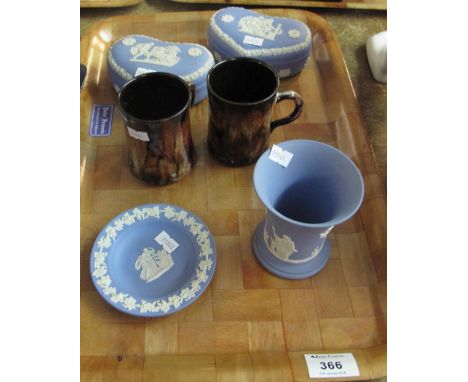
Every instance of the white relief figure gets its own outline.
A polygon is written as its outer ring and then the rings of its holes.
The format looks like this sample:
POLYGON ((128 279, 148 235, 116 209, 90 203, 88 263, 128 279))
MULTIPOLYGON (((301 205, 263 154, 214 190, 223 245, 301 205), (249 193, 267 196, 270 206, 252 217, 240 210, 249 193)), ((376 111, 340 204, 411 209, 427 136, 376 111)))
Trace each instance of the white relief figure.
POLYGON ((102 249, 110 247, 112 243, 112 239, 108 236, 101 236, 98 241, 98 246, 102 252, 102 249))
POLYGON ((186 218, 188 214, 187 213, 186 211, 179 211, 179 212, 175 217, 175 221, 181 221, 186 218))
POLYGON ((102 286, 103 287, 109 287, 111 284, 111 280, 109 276, 107 275, 103 276, 98 280, 98 285, 102 286))
MULTIPOLYGON (((208 232, 195 219, 184 211, 178 211, 168 206, 164 210, 156 206, 152 208, 136 208, 126 213, 120 218, 115 220, 114 225, 102 235, 96 244, 98 248, 94 252, 94 270, 93 275, 96 279, 96 284, 105 296, 109 297, 111 302, 122 305, 127 310, 139 309, 141 313, 151 312, 155 313, 162 312, 166 313, 173 308, 177 309, 185 301, 189 301, 196 297, 197 293, 202 289, 202 285, 207 283, 210 276, 207 272, 213 268, 214 262, 210 255, 214 254, 208 232), (119 232, 126 226, 130 226, 138 221, 154 217, 159 218, 163 214, 173 221, 181 221, 185 227, 193 231, 200 251, 198 256, 202 257, 197 266, 195 279, 179 293, 174 294, 165 300, 146 301, 142 299, 138 301, 135 297, 122 293, 112 286, 112 282, 105 261, 109 253, 103 249, 110 247, 117 238, 114 233, 119 232)), ((153 248, 145 248, 135 263, 135 269, 141 272, 140 277, 147 282, 154 281, 170 269, 174 264, 172 257, 165 250, 157 251, 153 248)))
POLYGON ((154 46, 154 43, 140 43, 134 46, 130 49, 130 53, 132 56, 130 59, 131 62, 137 62, 160 65, 168 67, 172 67, 178 63, 180 59, 177 54, 181 51, 177 46, 154 46))
POLYGON ((124 225, 124 223, 122 219, 116 219, 114 223, 115 230, 117 231, 121 231, 123 229, 124 225))
POLYGON ((319 234, 320 239, 324 239, 321 244, 312 251, 310 259, 314 258, 315 257, 319 254, 325 243, 325 240, 330 231, 332 230, 334 226, 332 226, 328 228, 323 232, 319 234))
POLYGON ((123 294, 123 293, 120 293, 116 294, 111 297, 111 301, 115 303, 123 303, 125 299, 126 295, 123 294))
POLYGON ((288 260, 290 256, 297 252, 296 248, 294 243, 290 237, 286 235, 282 235, 282 237, 280 237, 276 234, 274 226, 272 226, 273 233, 273 237, 269 238, 268 233, 266 229, 266 224, 265 226, 264 233, 264 237, 265 243, 268 249, 277 257, 284 260, 288 260))
POLYGON ((325 231, 321 233, 320 234, 320 238, 326 238, 329 233, 333 228, 335 226, 332 226, 330 227, 325 231))
POLYGON ((230 22, 234 21, 234 17, 232 15, 226 14, 221 17, 221 21, 223 21, 225 23, 232 23, 230 22))
POLYGON ((95 269, 92 275, 98 278, 100 278, 106 275, 107 273, 107 267, 104 263, 102 266, 98 267, 95 266, 95 269))
POLYGON ((194 237, 198 235, 202 232, 203 226, 202 224, 198 223, 194 223, 194 224, 190 226, 190 231, 194 237))
POLYGON ((296 38, 296 39, 300 37, 301 34, 299 30, 295 29, 292 29, 288 31, 288 36, 292 38, 296 38))
POLYGON ((125 298, 123 305, 123 306, 129 310, 132 310, 136 308, 137 307, 137 303, 135 299, 136 298, 130 297, 125 298))
POLYGON ((149 215, 159 219, 160 215, 160 211, 161 213, 159 206, 153 206, 152 211, 153 212, 149 215))
POLYGON ((168 303, 176 308, 178 308, 183 302, 183 298, 178 295, 173 295, 168 298, 168 303))
POLYGON ((132 37, 127 37, 122 40, 122 44, 126 46, 131 46, 135 44, 136 43, 136 39, 132 37))
POLYGON ((171 306, 168 301, 164 300, 161 300, 159 304, 160 309, 164 312, 166 313, 170 310, 171 306))
POLYGON ((108 226, 105 231, 108 236, 109 236, 111 240, 114 240, 117 235, 117 231, 114 226, 108 226))
POLYGON ((264 241, 268 248, 270 247, 270 243, 269 245, 270 240, 267 229, 267 225, 265 224, 263 236, 264 241))
POLYGON ((127 211, 122 218, 124 224, 129 226, 135 223, 135 219, 133 215, 130 215, 127 211))
POLYGON ((202 55, 202 50, 198 48, 189 48, 187 52, 188 55, 192 57, 198 57, 202 55))
POLYGON ((116 288, 108 286, 104 286, 102 290, 105 295, 107 296, 111 295, 112 296, 116 294, 116 288))
POLYGON ((171 219, 175 217, 176 216, 176 212, 175 209, 169 206, 166 206, 163 211, 166 218, 171 219))
POLYGON ((180 294, 180 297, 186 301, 187 301, 195 297, 195 293, 192 289, 188 288, 183 288, 180 294))
POLYGON ((142 313, 156 311, 155 308, 155 304, 151 302, 148 302, 144 300, 141 300, 140 308, 140 312, 142 313))
POLYGON ((291 70, 287 68, 286 69, 282 69, 278 72, 278 76, 281 78, 287 77, 291 75, 291 70))
POLYGON ((238 24, 238 27, 240 31, 257 37, 261 37, 268 40, 274 41, 277 35, 282 35, 282 24, 279 24, 276 26, 273 25, 274 19, 261 16, 247 16, 242 18, 241 18, 238 24))
POLYGON ((317 256, 319 253, 321 249, 321 247, 316 247, 312 252, 311 256, 310 260, 311 259, 317 256))
POLYGON ((144 248, 142 253, 137 259, 135 263, 135 267, 136 271, 141 269, 140 278, 148 283, 155 280, 160 277, 170 269, 174 264, 174 262, 170 254, 163 250, 165 249, 157 251, 153 248, 144 248))

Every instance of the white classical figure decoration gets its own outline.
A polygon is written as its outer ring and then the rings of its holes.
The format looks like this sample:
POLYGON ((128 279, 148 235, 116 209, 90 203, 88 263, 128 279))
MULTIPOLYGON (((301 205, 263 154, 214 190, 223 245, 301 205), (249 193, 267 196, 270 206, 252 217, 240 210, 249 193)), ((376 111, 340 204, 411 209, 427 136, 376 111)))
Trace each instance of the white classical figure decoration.
POLYGON ((127 46, 131 46, 135 44, 136 43, 136 39, 132 37, 127 37, 122 40, 123 45, 127 46))
POLYGON ((168 67, 171 67, 175 65, 179 62, 180 58, 178 54, 180 51, 179 47, 173 45, 165 46, 154 46, 154 43, 151 42, 147 43, 140 43, 134 46, 130 49, 130 53, 132 57, 130 59, 131 62, 137 62, 160 65, 168 67))
POLYGON ((273 25, 274 19, 261 16, 246 16, 241 18, 238 24, 238 27, 240 31, 257 37, 261 37, 268 40, 274 41, 277 35, 282 35, 282 24, 279 24, 276 26, 273 25))
POLYGON ((326 228, 328 229, 320 234, 320 238, 326 238, 329 233, 333 228, 335 226, 330 226, 332 227, 326 228))
POLYGON ((272 225, 273 235, 270 239, 265 225, 264 234, 264 240, 267 247, 275 256, 283 260, 287 260, 295 253, 297 253, 294 243, 290 237, 286 235, 282 235, 282 237, 280 237, 276 234, 274 225, 273 227, 272 225))
POLYGON ((324 239, 319 246, 313 249, 310 259, 315 258, 320 252, 325 243, 325 240, 328 235, 333 228, 335 226, 332 226, 328 228, 323 232, 319 234, 320 239, 324 239))
POLYGON ((314 248, 314 249, 311 254, 311 258, 309 259, 315 258, 319 254, 322 247, 321 245, 320 247, 318 247, 314 248))
POLYGON ((221 17, 221 21, 223 21, 225 23, 232 23, 230 22, 234 21, 234 17, 233 16, 229 14, 226 14, 221 17))
POLYGON ((296 39, 300 37, 301 36, 301 32, 297 29, 290 29, 288 32, 288 36, 292 38, 296 38, 296 39))
POLYGON ((170 254, 163 250, 165 249, 157 251, 153 248, 144 248, 142 253, 137 259, 135 263, 135 269, 140 270, 141 268, 140 278, 148 283, 157 279, 169 270, 174 264, 174 262, 170 254))
POLYGON ((196 57, 198 57, 202 55, 202 53, 201 49, 197 48, 189 48, 187 52, 189 56, 196 57))
MULTIPOLYGON (((96 243, 97 247, 93 254, 93 274, 97 286, 105 296, 113 302, 129 311, 138 310, 142 313, 156 312, 167 312, 172 309, 176 309, 181 306, 183 302, 188 302, 196 297, 202 289, 202 285, 207 285, 209 278, 209 272, 214 266, 214 251, 212 246, 209 231, 200 228, 200 224, 184 210, 178 210, 167 205, 163 210, 159 206, 135 208, 114 221, 100 236, 96 243), (106 259, 109 255, 108 250, 124 229, 131 226, 137 222, 151 218, 159 219, 163 216, 174 222, 181 222, 197 243, 199 251, 196 272, 188 286, 164 298, 147 301, 143 299, 137 300, 127 293, 123 293, 113 286, 113 282, 108 272, 106 259)), ((166 251, 157 251, 152 248, 145 248, 135 263, 135 269, 142 270, 140 277, 148 282, 155 280, 174 265, 171 256, 166 251)))

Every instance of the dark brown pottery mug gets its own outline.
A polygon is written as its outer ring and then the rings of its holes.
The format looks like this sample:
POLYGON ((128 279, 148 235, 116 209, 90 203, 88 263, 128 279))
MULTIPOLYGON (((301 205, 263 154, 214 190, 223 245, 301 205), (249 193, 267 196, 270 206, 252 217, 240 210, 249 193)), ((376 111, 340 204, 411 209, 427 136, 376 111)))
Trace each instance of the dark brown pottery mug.
POLYGON ((207 84, 210 110, 208 134, 208 147, 215 157, 228 165, 247 165, 255 162, 262 153, 266 150, 270 133, 278 126, 289 123, 298 118, 302 110, 303 102, 301 96, 293 91, 278 92, 279 79, 272 69, 265 63, 259 60, 251 58, 239 57, 220 62, 211 69, 207 76, 207 84), (287 99, 293 100, 296 104, 293 112, 287 117, 271 122, 272 113, 275 104, 287 99))
POLYGON ((174 182, 189 173, 196 160, 196 153, 192 141, 189 110, 194 98, 193 88, 181 78, 173 74, 161 72, 153 72, 138 76, 126 83, 122 88, 119 94, 119 102, 120 110, 124 120, 129 148, 129 165, 134 175, 149 183, 162 185, 174 182))

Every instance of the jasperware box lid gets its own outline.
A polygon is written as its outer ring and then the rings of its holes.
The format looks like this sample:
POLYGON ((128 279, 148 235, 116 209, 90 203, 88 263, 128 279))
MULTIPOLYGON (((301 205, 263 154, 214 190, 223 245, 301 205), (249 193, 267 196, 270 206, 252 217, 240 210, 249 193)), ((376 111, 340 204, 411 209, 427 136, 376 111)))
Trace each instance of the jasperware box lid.
POLYGON ((195 104, 207 97, 206 82, 206 76, 209 70, 214 64, 214 59, 210 51, 202 45, 191 43, 179 43, 159 40, 155 38, 143 35, 129 35, 120 39, 109 48, 108 59, 109 76, 117 92, 128 81, 134 77, 144 73, 157 71, 173 73, 181 77, 186 81, 195 85, 196 89, 195 104))
POLYGON ((299 66, 301 70, 311 52, 312 45, 311 32, 305 24, 297 20, 283 17, 275 17, 258 13, 253 11, 238 7, 230 7, 219 10, 211 17, 208 30, 208 40, 209 46, 217 60, 237 56, 255 57, 264 61, 275 67, 299 66))

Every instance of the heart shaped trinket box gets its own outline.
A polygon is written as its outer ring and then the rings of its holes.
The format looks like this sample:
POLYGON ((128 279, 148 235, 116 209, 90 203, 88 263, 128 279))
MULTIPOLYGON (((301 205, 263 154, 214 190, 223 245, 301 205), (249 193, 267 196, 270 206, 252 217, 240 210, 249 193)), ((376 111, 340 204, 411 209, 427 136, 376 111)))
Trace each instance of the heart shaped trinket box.
POLYGON ((227 7, 216 12, 210 19, 208 30, 208 46, 217 61, 240 56, 252 57, 262 60, 271 66, 280 77, 289 77, 301 71, 305 65, 310 55, 312 47, 311 31, 305 24, 294 19, 269 16, 239 7, 227 7))
POLYGON ((195 104, 207 97, 206 76, 209 70, 214 64, 214 58, 208 49, 198 44, 188 43, 178 43, 159 40, 148 36, 140 35, 128 35, 115 42, 108 51, 108 70, 110 79, 117 91, 128 81, 141 74, 149 72, 168 72, 179 76, 186 81, 195 85, 195 104))

